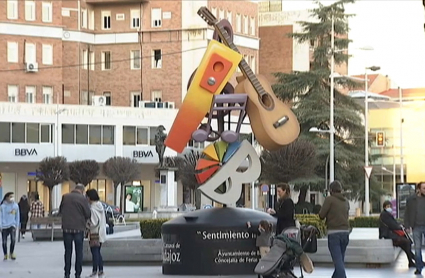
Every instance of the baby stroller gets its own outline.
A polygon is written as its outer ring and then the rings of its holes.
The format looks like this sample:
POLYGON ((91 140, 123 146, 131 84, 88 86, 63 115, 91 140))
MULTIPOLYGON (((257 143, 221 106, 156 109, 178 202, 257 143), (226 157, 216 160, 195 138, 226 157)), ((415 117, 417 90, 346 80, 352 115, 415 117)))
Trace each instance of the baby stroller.
POLYGON ((254 273, 264 276, 262 278, 298 278, 293 271, 295 265, 299 261, 301 274, 300 278, 304 277, 303 272, 312 273, 313 271, 313 264, 307 255, 304 251, 304 247, 311 243, 313 238, 317 236, 318 232, 316 228, 312 226, 304 226, 300 228, 292 227, 284 230, 282 234, 275 236, 269 253, 261 259, 255 268, 254 273), (309 235, 309 236, 303 240, 304 246, 301 246, 301 233, 309 235))

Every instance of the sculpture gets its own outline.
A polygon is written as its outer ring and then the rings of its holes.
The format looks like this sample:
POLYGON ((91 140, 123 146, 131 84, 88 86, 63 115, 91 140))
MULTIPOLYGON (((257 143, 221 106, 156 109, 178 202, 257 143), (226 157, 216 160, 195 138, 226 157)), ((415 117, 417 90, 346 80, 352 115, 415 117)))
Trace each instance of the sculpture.
POLYGON ((155 135, 155 149, 158 155, 159 159, 159 167, 163 167, 164 165, 164 157, 165 149, 166 147, 164 143, 167 136, 167 134, 163 131, 165 131, 165 127, 162 125, 161 125, 157 127, 157 132, 155 135))

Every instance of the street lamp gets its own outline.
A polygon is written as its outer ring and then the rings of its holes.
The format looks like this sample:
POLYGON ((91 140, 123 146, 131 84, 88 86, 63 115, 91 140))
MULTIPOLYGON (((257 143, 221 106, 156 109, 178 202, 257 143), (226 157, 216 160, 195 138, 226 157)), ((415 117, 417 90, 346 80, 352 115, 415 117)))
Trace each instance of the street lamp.
MULTIPOLYGON (((396 173, 395 169, 393 171, 388 170, 386 167, 382 167, 382 170, 389 173, 393 175, 393 197, 395 200, 396 196, 396 173)), ((394 163, 394 168, 395 168, 395 164, 394 163)))
POLYGON ((365 129, 365 215, 368 216, 370 215, 370 204, 369 189, 370 191, 369 184, 369 177, 366 171, 367 167, 369 167, 369 157, 368 153, 369 149, 368 134, 369 133, 368 128, 368 78, 367 73, 368 75, 368 70, 375 71, 380 70, 380 66, 373 66, 369 67, 366 67, 365 70, 365 125, 364 123, 365 129))

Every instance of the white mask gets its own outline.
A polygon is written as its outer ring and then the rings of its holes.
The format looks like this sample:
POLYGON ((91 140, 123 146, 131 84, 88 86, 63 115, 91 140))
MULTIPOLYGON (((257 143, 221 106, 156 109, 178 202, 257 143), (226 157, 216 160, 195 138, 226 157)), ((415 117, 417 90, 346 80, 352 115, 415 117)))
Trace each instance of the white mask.
POLYGON ((390 213, 392 213, 392 208, 386 208, 385 210, 390 213))
POLYGON ((14 201, 14 197, 13 197, 9 199, 11 203, 12 202, 14 201))

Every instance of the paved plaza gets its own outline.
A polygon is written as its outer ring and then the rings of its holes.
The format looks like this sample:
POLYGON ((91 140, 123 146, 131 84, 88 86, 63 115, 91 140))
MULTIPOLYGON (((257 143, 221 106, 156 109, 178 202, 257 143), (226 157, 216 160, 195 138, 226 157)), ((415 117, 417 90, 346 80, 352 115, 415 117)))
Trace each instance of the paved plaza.
MULTIPOLYGON (((29 235, 18 244, 16 248, 17 257, 17 261, 0 261, 0 278, 59 278, 63 277, 63 243, 59 241, 53 242, 33 242, 29 235)), ((347 270, 347 278, 381 278, 398 277, 396 278, 418 277, 413 274, 413 269, 407 269, 407 261, 403 252, 401 253, 397 262, 391 267, 372 269, 351 268, 347 270)), ((151 278, 163 277, 160 266, 105 266, 105 273, 108 278, 130 278, 153 277, 151 278)), ((330 278, 332 273, 332 267, 317 266, 312 274, 306 274, 305 277, 330 278)), ((91 272, 91 266, 84 266, 83 271, 83 277, 91 272)), ((251 276, 238 276, 242 278, 253 278, 257 276, 253 275, 251 276)))

